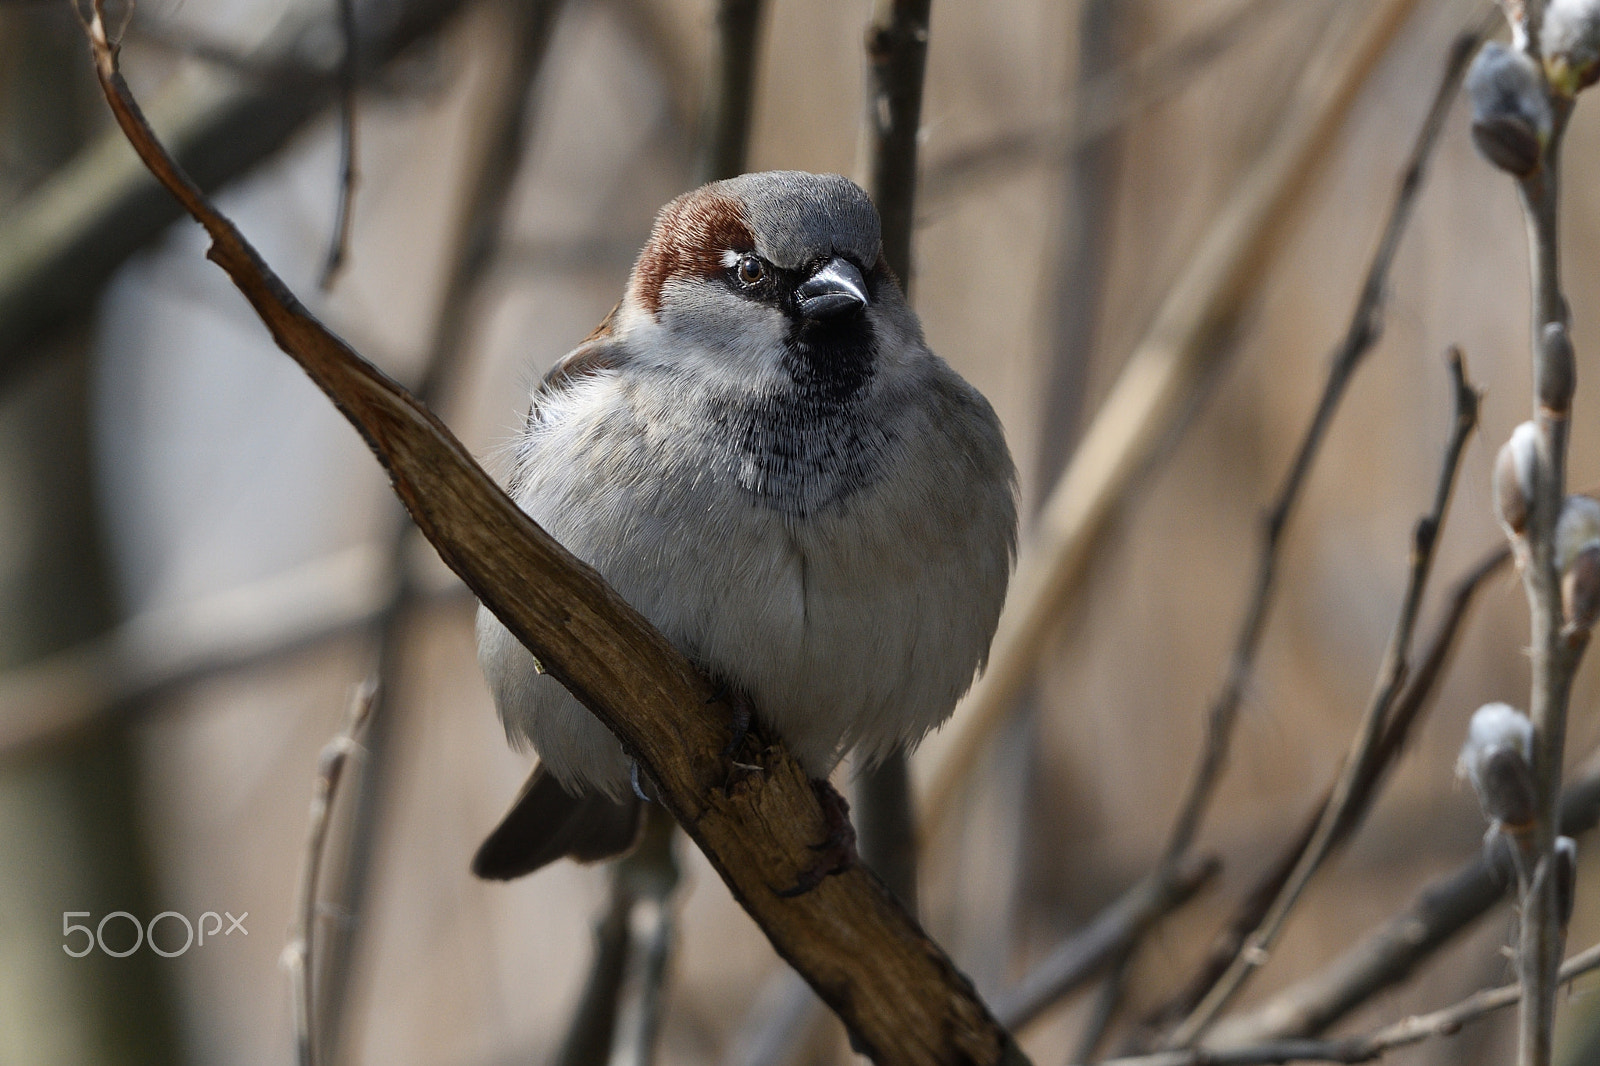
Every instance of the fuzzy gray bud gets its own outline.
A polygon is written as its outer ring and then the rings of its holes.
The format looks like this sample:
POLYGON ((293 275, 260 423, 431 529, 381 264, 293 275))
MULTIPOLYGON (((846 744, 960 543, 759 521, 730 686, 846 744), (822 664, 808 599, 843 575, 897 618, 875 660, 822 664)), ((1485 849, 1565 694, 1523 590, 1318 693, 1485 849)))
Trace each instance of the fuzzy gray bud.
POLYGON ((1579 553, 1592 546, 1600 546, 1600 501, 1585 495, 1576 494, 1566 497, 1555 530, 1556 572, 1564 574, 1571 568, 1579 553))
POLYGON ((1567 414, 1575 386, 1575 354, 1567 329, 1561 322, 1550 322, 1545 325, 1541 338, 1541 349, 1535 366, 1536 394, 1541 406, 1558 415, 1567 414))
POLYGON ((1564 618, 1568 635, 1587 633, 1600 617, 1600 501, 1584 495, 1571 495, 1565 501, 1556 527, 1555 546, 1557 570, 1560 576, 1564 618))
POLYGON ((1472 717, 1466 742, 1458 760, 1457 773, 1471 782, 1486 816, 1510 830, 1526 826, 1534 817, 1535 795, 1531 766, 1533 725, 1525 715, 1505 703, 1491 703, 1481 707, 1472 717))
POLYGON ((1555 881, 1556 912, 1559 916, 1563 929, 1569 924, 1575 900, 1575 882, 1577 862, 1577 844, 1571 837, 1559 836, 1555 842, 1553 857, 1553 872, 1555 881))
POLYGON ((1472 136, 1480 152, 1496 166, 1521 178, 1537 171, 1554 122, 1542 72, 1526 54, 1491 41, 1480 50, 1467 74, 1466 88, 1472 108, 1472 136))
POLYGON ((1524 422, 1517 427, 1498 454, 1493 475, 1493 490, 1496 513, 1508 536, 1514 538, 1523 533, 1534 492, 1538 455, 1538 428, 1534 422, 1524 422))
POLYGON ((1600 0, 1551 0, 1545 7, 1540 33, 1540 39, 1546 73, 1554 90, 1569 97, 1600 79, 1600 0))
POLYGON ((1589 632, 1600 617, 1600 543, 1591 543, 1577 553, 1568 569, 1562 574, 1561 583, 1563 610, 1567 633, 1571 635, 1589 632))

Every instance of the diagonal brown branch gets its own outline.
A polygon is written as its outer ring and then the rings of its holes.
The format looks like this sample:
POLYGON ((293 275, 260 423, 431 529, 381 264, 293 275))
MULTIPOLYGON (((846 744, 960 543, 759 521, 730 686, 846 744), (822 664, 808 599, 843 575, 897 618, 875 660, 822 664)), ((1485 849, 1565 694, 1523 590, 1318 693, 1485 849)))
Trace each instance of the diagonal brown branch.
POLYGON ((663 800, 775 946, 841 1018, 861 1047, 879 1063, 1015 1063, 1027 1061, 960 973, 867 869, 856 867, 795 898, 778 895, 815 861, 809 846, 827 835, 824 815, 803 770, 779 745, 764 748, 763 771, 727 788, 725 713, 710 683, 592 570, 556 543, 510 501, 437 418, 313 319, 227 219, 218 213, 160 146, 117 70, 116 55, 97 8, 87 26, 103 91, 122 130, 155 176, 206 229, 213 242, 207 255, 227 272, 275 337, 361 433, 390 475, 394 489, 444 560, 521 641, 617 735, 624 748, 647 769, 663 800))

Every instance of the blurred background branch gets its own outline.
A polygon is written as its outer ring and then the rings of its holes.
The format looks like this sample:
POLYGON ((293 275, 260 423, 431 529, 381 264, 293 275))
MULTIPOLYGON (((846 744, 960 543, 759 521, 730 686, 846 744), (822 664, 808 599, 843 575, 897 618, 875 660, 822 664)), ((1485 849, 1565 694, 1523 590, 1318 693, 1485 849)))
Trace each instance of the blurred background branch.
POLYGON ((1373 68, 1406 21, 1412 0, 1387 0, 1352 18, 1360 23, 1310 69, 1274 143, 1238 182, 1226 210, 1219 212, 1179 280, 1173 284, 1140 345, 1134 350, 1044 507, 1036 538, 1022 553, 986 671, 962 707, 940 757, 927 768, 925 832, 935 832, 952 807, 977 754, 1031 674, 1045 638, 1053 632, 1084 571, 1094 545, 1128 494, 1128 486, 1144 473, 1191 413, 1204 383, 1226 358, 1229 334, 1252 294, 1258 290, 1272 256, 1339 127, 1373 68))
MULTIPOLYGON (((173 203, 145 172, 117 132, 108 130, 89 140, 42 185, 9 210, 0 225, 0 384, 11 378, 39 347, 35 342, 48 331, 80 318, 114 270, 181 216, 173 203)), ((337 98, 336 66, 319 63, 309 42, 327 22, 327 12, 292 9, 261 51, 273 77, 261 79, 221 67, 189 70, 151 105, 152 124, 173 144, 174 155, 204 189, 214 189, 246 172, 283 146, 290 136, 337 98)), ((364 22, 357 46, 363 69, 377 70, 423 38, 436 33, 460 10, 463 0, 405 0, 389 9, 387 18, 364 22)))

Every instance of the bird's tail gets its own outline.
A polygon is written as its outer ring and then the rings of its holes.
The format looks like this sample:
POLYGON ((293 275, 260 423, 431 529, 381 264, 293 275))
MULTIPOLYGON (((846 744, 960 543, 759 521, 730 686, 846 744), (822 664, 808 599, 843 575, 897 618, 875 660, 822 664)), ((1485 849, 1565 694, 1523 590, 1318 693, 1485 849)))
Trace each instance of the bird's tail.
POLYGON ((479 848, 470 867, 477 877, 494 880, 513 880, 565 856, 581 862, 591 862, 622 855, 636 845, 642 826, 640 801, 631 795, 619 803, 595 791, 576 796, 568 793, 542 765, 537 765, 508 813, 479 848))

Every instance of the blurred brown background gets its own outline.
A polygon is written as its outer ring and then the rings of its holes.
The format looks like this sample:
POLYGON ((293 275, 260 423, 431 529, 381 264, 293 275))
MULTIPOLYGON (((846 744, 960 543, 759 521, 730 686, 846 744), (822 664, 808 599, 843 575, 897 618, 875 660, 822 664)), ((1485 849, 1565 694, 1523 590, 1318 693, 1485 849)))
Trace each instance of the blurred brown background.
MULTIPOLYGON (((398 514, 380 470, 347 425, 270 341, 185 222, 139 250, 108 281, 62 274, 75 307, 25 331, 0 322, 0 755, 0 1063, 283 1062, 292 1056, 289 997, 279 958, 290 921, 319 749, 339 729, 353 686, 378 670, 374 611, 398 514), (247 928, 175 958, 63 954, 62 912, 243 912, 247 928)), ((1312 409, 1452 37, 1482 13, 1466 0, 1422 1, 1361 92, 1215 379, 1157 467, 1136 485, 1042 663, 1034 725, 1009 731, 961 805, 964 825, 931 841, 922 874, 923 922, 987 994, 1003 988, 1152 866, 1177 805, 1248 594, 1259 521, 1312 409)), ((1087 0, 933 4, 913 293, 931 346, 989 396, 1005 424, 1028 501, 1037 500, 1221 205, 1277 130, 1287 98, 1337 22, 1335 0, 1087 0), (1085 83, 1084 56, 1116 73, 1120 118, 1092 158, 1068 148, 1085 83), (1181 47, 1210 32, 1217 46, 1197 57, 1181 47)), ((713 20, 709 0, 577 0, 564 4, 532 86, 515 81, 511 5, 475 0, 372 74, 358 99, 360 177, 348 266, 329 293, 316 288, 336 204, 337 118, 325 109, 220 194, 221 204, 318 315, 388 372, 415 386, 429 353, 486 123, 505 93, 532 94, 500 247, 462 307, 465 325, 434 398, 445 421, 495 470, 538 374, 589 331, 615 301, 656 208, 692 183, 713 20)), ((1526 246, 1512 184, 1475 155, 1458 101, 1392 275, 1385 334, 1352 386, 1287 540, 1280 588, 1223 787, 1200 844, 1225 864, 1204 895, 1157 928, 1129 968, 1122 1018, 1132 1019, 1180 985, 1212 932, 1330 781, 1367 697, 1399 603, 1411 524, 1428 506, 1451 411, 1443 350, 1459 343, 1485 400, 1442 542, 1423 633, 1439 591, 1498 541, 1487 489, 1493 453, 1528 409, 1526 246)), ((473 880, 466 863, 522 782, 528 760, 508 749, 474 662, 470 601, 420 542, 406 552, 420 595, 390 643, 383 772, 368 825, 371 865, 356 927, 340 1062, 478 1064, 551 1061, 584 978, 607 873, 567 864, 505 887, 473 880)), ((1484 821, 1452 769, 1470 711, 1491 698, 1526 704, 1526 607, 1508 575, 1482 595, 1431 714, 1360 835, 1315 882, 1242 1008, 1316 969, 1480 847, 1484 821)), ((16 284, 33 246, 75 223, 69 201, 123 166, 70 13, 54 3, 0 6, 0 288, 16 284)), ((762 32, 749 166, 860 174, 865 2, 770 0, 762 32)), ((132 85, 169 126, 244 86, 299 83, 267 64, 286 24, 312 25, 293 53, 325 65, 340 50, 333 11, 278 0, 145 1, 134 14, 123 59, 132 85)), ((685 848, 659 1063, 741 1062, 767 1003, 783 996, 782 964, 695 851, 685 848)), ((1582 101, 1567 143, 1563 228, 1580 370, 1571 482, 1600 481, 1594 401, 1600 184, 1591 181, 1600 115, 1582 101)), ((1391 994, 1342 1023, 1358 1032, 1510 979, 1511 912, 1502 905, 1391 994)), ((1511 1014, 1390 1057, 1395 1063, 1504 1062, 1511 1014)), ((1094 997, 1080 994, 1019 1034, 1037 1063, 1068 1061, 1094 997)), ((1564 1003, 1568 1063, 1594 1059, 1592 983, 1564 1003)), ((1575 763, 1600 742, 1592 668, 1582 670, 1568 742, 1575 763)), ((1574 950, 1600 938, 1591 844, 1582 843, 1574 950)), ((846 1058, 838 1024, 824 1017, 791 1043, 792 1063, 846 1058)), ((369 29, 396 4, 357 4, 369 29)))

